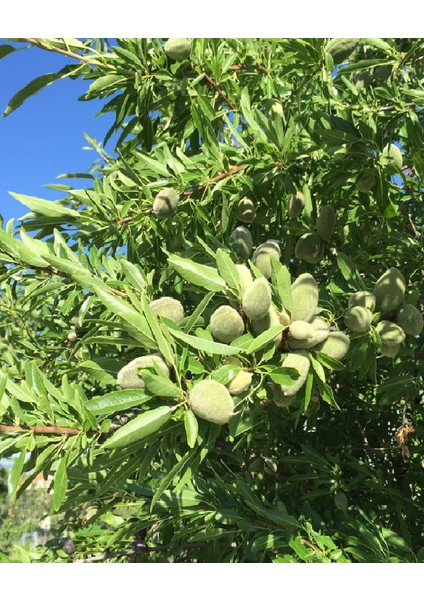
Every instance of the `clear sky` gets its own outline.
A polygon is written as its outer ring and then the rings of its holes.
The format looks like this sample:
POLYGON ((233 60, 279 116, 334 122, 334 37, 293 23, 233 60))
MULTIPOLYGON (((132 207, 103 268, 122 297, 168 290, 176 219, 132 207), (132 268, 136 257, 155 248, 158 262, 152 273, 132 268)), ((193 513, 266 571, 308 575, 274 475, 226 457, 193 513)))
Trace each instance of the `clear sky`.
MULTIPOLYGON (((112 113, 94 118, 103 103, 96 100, 85 102, 77 100, 88 88, 90 81, 64 79, 53 83, 25 101, 18 109, 0 120, 0 213, 6 221, 13 217, 18 218, 29 211, 7 193, 10 191, 53 200, 63 197, 63 193, 42 187, 46 184, 61 183, 79 186, 78 180, 56 179, 61 173, 86 172, 90 165, 97 157, 96 152, 81 149, 87 145, 83 132, 101 142, 113 121, 112 113)), ((68 57, 32 47, 11 54, 0 60, 0 115, 2 114, 12 96, 34 78, 50 72, 56 72, 72 61, 68 57)), ((106 149, 113 153, 113 141, 109 141, 106 149)), ((17 45, 0 38, 0 44, 17 45)), ((79 180, 84 185, 84 180, 79 180)))

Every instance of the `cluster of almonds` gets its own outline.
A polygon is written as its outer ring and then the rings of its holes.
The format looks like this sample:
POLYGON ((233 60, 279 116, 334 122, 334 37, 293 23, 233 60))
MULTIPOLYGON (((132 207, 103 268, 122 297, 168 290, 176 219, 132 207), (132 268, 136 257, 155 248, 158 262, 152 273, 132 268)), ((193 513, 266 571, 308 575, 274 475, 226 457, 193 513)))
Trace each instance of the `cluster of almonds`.
MULTIPOLYGON (((316 231, 307 232, 300 237, 297 242, 295 248, 295 255, 297 259, 306 261, 311 264, 316 264, 320 262, 323 256, 324 250, 324 243, 329 241, 334 232, 336 223, 336 213, 334 209, 331 205, 325 205, 320 208, 317 220, 317 226, 316 231)), ((294 208, 300 206, 298 194, 294 195, 294 200, 291 200, 292 212, 294 208)))
MULTIPOLYGON (((336 223, 336 212, 330 204, 321 207, 317 220, 317 227, 316 231, 307 232, 300 237, 295 246, 295 255, 297 259, 306 261, 311 264, 317 264, 322 259, 325 242, 329 241, 334 232, 336 223)), ((271 258, 272 254, 278 261, 280 257, 280 249, 277 243, 272 240, 269 240, 257 247, 252 257, 252 261, 261 271, 268 280, 271 276, 271 258)), ((245 261, 252 255, 253 241, 250 231, 244 226, 238 226, 230 235, 235 252, 241 260, 245 261)), ((237 220, 246 223, 252 223, 256 217, 255 205, 250 198, 246 197, 239 201, 237 209, 237 220)), ((287 212, 290 217, 295 218, 299 217, 305 206, 305 200, 302 192, 298 192, 289 196, 287 203, 287 212)))
POLYGON ((373 311, 378 312, 383 318, 377 323, 375 328, 380 337, 381 345, 381 355, 387 357, 395 357, 398 353, 401 345, 405 340, 406 335, 416 336, 420 334, 424 324, 421 312, 412 304, 403 304, 406 289, 405 280, 401 272, 396 267, 391 267, 377 280, 373 292, 359 291, 353 294, 349 299, 348 303, 349 307, 344 317, 344 321, 347 328, 356 333, 365 333, 369 330, 374 319, 373 311))
MULTIPOLYGON (((314 348, 340 361, 346 354, 350 344, 350 338, 340 331, 330 331, 330 326, 324 319, 315 315, 318 304, 318 284, 310 273, 303 273, 291 285, 293 307, 290 315, 282 306, 277 308, 273 305, 271 286, 265 277, 254 278, 248 266, 236 265, 239 275, 242 302, 241 307, 234 307, 229 302, 216 308, 210 317, 208 327, 214 340, 228 345, 249 331, 256 337, 274 325, 282 324, 286 328, 274 337, 274 346, 285 353, 281 366, 295 368, 300 375, 293 385, 274 385, 274 402, 280 406, 287 406, 295 400, 296 394, 305 383, 310 367, 309 350, 314 348)), ((226 424, 234 413, 234 398, 248 391, 252 382, 253 374, 237 357, 223 358, 223 364, 234 365, 234 374, 227 385, 208 379, 196 383, 188 393, 189 406, 197 416, 213 423, 226 424)), ((161 376, 170 377, 169 369, 160 353, 135 358, 118 373, 117 382, 123 389, 145 388, 141 369, 152 369, 161 376)), ((150 307, 154 313, 178 323, 184 318, 184 309, 179 301, 170 297, 163 297, 151 302, 150 307)))

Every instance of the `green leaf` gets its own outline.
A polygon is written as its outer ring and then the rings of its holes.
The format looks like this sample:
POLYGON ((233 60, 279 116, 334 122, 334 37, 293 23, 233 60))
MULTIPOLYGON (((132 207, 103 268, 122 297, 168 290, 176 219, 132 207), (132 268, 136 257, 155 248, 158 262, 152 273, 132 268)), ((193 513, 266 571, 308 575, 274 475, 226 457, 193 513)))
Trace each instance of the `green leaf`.
POLYGON ((182 392, 180 388, 169 380, 170 379, 166 377, 162 377, 158 375, 154 374, 148 370, 142 368, 142 376, 146 386, 149 391, 154 395, 159 396, 177 398, 181 395, 182 392))
POLYGON ((239 289, 239 277, 237 269, 230 257, 229 254, 220 248, 216 251, 216 260, 219 274, 230 288, 237 290, 239 289))
POLYGON ((11 53, 17 50, 17 49, 10 45, 4 44, 5 45, 0 45, 0 59, 4 58, 5 57, 11 53))
POLYGON ((314 357, 310 354, 309 356, 313 370, 321 381, 324 383, 326 382, 325 372, 323 367, 320 362, 313 358, 314 357))
POLYGON ((122 83, 126 82, 126 77, 119 75, 113 74, 109 74, 100 77, 95 80, 90 86, 86 94, 87 98, 98 96, 100 92, 104 92, 111 93, 116 90, 122 87, 122 83))
POLYGON ((171 174, 169 172, 165 167, 162 162, 160 162, 144 154, 139 155, 139 160, 140 164, 138 166, 138 170, 144 164, 152 171, 157 175, 161 175, 165 177, 170 177, 171 174))
POLYGON ((102 449, 122 447, 141 440, 160 430, 170 418, 174 407, 162 406, 161 407, 147 411, 136 417, 120 428, 103 444, 102 449))
POLYGON ((165 335, 162 329, 167 327, 160 323, 157 317, 151 309, 144 294, 141 294, 141 303, 144 315, 152 332, 158 348, 160 352, 168 363, 175 367, 175 359, 173 350, 170 343, 165 335))
POLYGON ((27 452, 29 440, 27 439, 25 444, 18 457, 14 461, 9 477, 10 492, 13 498, 15 495, 23 469, 27 452))
POLYGON ((0 248, 8 254, 15 260, 12 262, 22 263, 29 266, 47 267, 49 263, 38 255, 33 253, 21 240, 16 239, 0 228, 0 248))
POLYGON ((63 206, 56 202, 51 201, 16 193, 10 192, 8 193, 16 200, 34 212, 47 217, 63 217, 72 219, 79 218, 80 214, 74 210, 63 206))
POLYGON ((77 72, 81 69, 79 64, 77 65, 67 65, 57 73, 49 73, 38 77, 33 80, 13 96, 9 102, 3 114, 3 117, 7 116, 22 104, 27 99, 55 81, 64 78, 77 72))
POLYGON ((122 390, 118 390, 90 400, 85 405, 86 408, 95 415, 102 415, 102 416, 124 411, 130 408, 140 406, 150 399, 151 399, 151 396, 146 394, 144 390, 130 390, 124 389, 122 390))
POLYGON ((280 385, 293 385, 299 377, 300 375, 297 369, 292 368, 288 367, 277 367, 268 373, 269 377, 276 383, 280 385))
POLYGON ((246 351, 249 354, 255 352, 264 347, 276 337, 285 327, 284 325, 274 325, 252 340, 248 347, 246 351))
POLYGON ((342 252, 337 252, 337 263, 340 270, 345 280, 356 290, 366 290, 364 283, 358 272, 352 259, 342 252))
POLYGON ((55 511, 58 511, 63 502, 64 498, 66 494, 68 482, 67 471, 67 465, 68 455, 65 454, 60 460, 54 477, 53 496, 53 507, 55 511))
POLYGON ((396 54, 396 53, 395 49, 382 39, 380 38, 365 38, 364 43, 379 49, 386 53, 390 55, 396 54))
POLYGON ((197 263, 189 259, 185 259, 172 254, 168 258, 169 263, 185 280, 209 291, 222 291, 226 289, 225 281, 220 276, 218 272, 215 268, 197 263))
POLYGON ((196 323, 198 319, 203 313, 213 296, 214 296, 215 292, 209 292, 201 301, 196 307, 196 308, 190 316, 184 326, 184 332, 188 334, 196 323))
POLYGON ((185 431, 187 439, 187 443, 190 448, 194 448, 197 441, 198 431, 199 427, 197 419, 195 415, 191 409, 189 409, 185 412, 184 419, 184 423, 185 431))
POLYGON ((238 347, 215 342, 184 333, 176 329, 170 329, 169 330, 172 336, 184 342, 190 346, 211 355, 217 355, 230 356, 238 354, 243 350, 238 347))
POLYGON ((193 454, 193 450, 189 450, 174 466, 167 475, 162 481, 156 490, 153 496, 150 506, 150 511, 152 511, 154 506, 161 496, 164 491, 169 487, 173 480, 176 476, 183 468, 187 462, 193 454))
POLYGON ((277 292, 285 309, 291 314, 292 312, 291 280, 291 276, 287 267, 283 265, 272 256, 271 258, 272 276, 277 288, 277 292))

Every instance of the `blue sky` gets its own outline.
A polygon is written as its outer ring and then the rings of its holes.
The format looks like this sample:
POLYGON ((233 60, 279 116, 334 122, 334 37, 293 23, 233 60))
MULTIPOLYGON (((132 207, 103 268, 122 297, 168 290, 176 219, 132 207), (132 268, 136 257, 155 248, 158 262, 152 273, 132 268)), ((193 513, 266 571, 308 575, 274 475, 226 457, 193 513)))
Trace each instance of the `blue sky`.
MULTIPOLYGON (((64 196, 60 192, 44 188, 43 184, 62 183, 78 186, 78 180, 55 179, 61 173, 85 172, 97 157, 95 152, 81 149, 88 144, 83 136, 84 132, 101 142, 113 121, 112 113, 94 118, 103 103, 99 101, 82 102, 77 99, 87 90, 90 81, 64 79, 53 83, 25 101, 20 107, 5 118, 0 118, 0 213, 5 220, 25 214, 29 210, 9 196, 10 191, 53 200, 64 196)), ((12 96, 34 78, 49 72, 56 72, 72 60, 64 56, 32 47, 9 55, 0 60, 0 115, 2 114, 12 96)), ((106 149, 112 152, 113 142, 109 141, 106 149)), ((0 44, 11 44, 0 37, 0 44)))

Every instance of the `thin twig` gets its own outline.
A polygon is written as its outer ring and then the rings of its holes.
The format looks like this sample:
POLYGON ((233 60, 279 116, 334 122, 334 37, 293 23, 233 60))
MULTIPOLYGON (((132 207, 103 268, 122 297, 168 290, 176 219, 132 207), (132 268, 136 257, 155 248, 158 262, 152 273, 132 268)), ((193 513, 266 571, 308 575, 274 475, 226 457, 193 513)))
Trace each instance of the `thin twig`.
POLYGON ((269 72, 265 65, 259 64, 254 64, 248 65, 244 63, 238 63, 240 64, 233 65, 229 67, 229 70, 236 71, 244 69, 248 69, 252 68, 253 69, 257 69, 263 72, 269 76, 269 72))
POLYGON ((224 93, 223 91, 218 85, 208 74, 204 72, 203 74, 205 78, 208 82, 218 93, 231 110, 232 110, 237 113, 237 110, 233 103, 232 103, 224 93))
POLYGON ((417 230, 412 220, 410 215, 408 215, 408 219, 412 229, 416 238, 421 238, 421 235, 417 230))
POLYGON ((56 52, 78 60, 87 64, 91 64, 101 66, 109 69, 113 68, 111 66, 93 59, 83 56, 77 54, 71 51, 64 50, 59 48, 51 47, 53 48, 48 48, 39 41, 39 40, 31 38, 22 38, 35 46, 45 50, 50 51, 56 52))
POLYGON ((0 425, 0 432, 5 432, 9 433, 18 432, 32 432, 38 434, 49 434, 72 435, 76 435, 80 434, 83 430, 72 428, 55 426, 26 426, 4 425, 0 425))
MULTIPOLYGON (((209 180, 205 183, 200 184, 187 191, 183 192, 183 196, 190 197, 194 193, 205 188, 209 185, 217 182, 227 177, 230 177, 246 168, 249 165, 245 164, 233 166, 227 171, 221 173, 215 176, 209 180)), ((133 221, 135 217, 133 216, 128 216, 119 220, 118 223, 119 225, 123 225, 133 221)))
MULTIPOLYGON (((154 546, 138 545, 136 549, 127 550, 119 552, 111 553, 106 551, 103 554, 94 556, 84 559, 75 560, 74 563, 90 563, 104 561, 112 558, 129 557, 139 554, 155 552, 161 552, 170 550, 181 551, 179 550, 200 549, 207 548, 209 543, 203 542, 199 542, 197 543, 192 543, 181 546, 177 546, 170 544, 154 546)), ((238 544, 234 543, 229 544, 231 548, 236 548, 238 544)), ((225 543, 219 545, 228 546, 225 543)))
POLYGON ((244 164, 238 165, 232 167, 227 171, 223 172, 212 178, 207 182, 203 184, 200 184, 190 190, 185 191, 184 194, 187 197, 189 197, 195 192, 206 187, 211 184, 219 181, 227 177, 230 177, 246 168, 249 165, 244 164))

